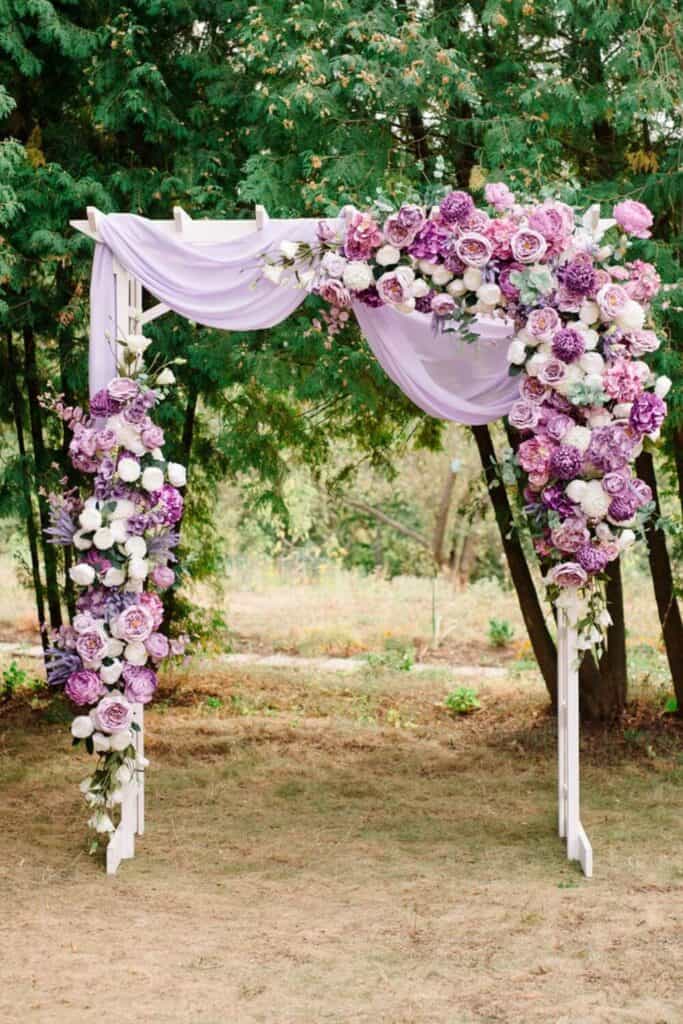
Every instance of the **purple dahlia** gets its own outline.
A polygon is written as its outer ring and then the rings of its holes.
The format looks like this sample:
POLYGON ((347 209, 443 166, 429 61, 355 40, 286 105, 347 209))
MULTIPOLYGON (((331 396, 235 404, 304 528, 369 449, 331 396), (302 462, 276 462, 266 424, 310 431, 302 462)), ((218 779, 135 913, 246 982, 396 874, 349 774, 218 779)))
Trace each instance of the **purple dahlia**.
POLYGON ((566 363, 573 363, 585 353, 585 344, 584 340, 579 332, 572 328, 563 328, 554 333, 552 344, 552 350, 554 355, 566 363))
POLYGON ((474 212, 475 206, 473 199, 468 193, 461 191, 452 191, 444 197, 439 206, 440 216, 447 225, 461 224, 465 222, 470 216, 474 212))
POLYGON ((550 469, 551 475, 562 480, 571 480, 577 477, 581 471, 582 461, 582 454, 578 449, 571 445, 561 445, 553 450, 550 457, 550 469))

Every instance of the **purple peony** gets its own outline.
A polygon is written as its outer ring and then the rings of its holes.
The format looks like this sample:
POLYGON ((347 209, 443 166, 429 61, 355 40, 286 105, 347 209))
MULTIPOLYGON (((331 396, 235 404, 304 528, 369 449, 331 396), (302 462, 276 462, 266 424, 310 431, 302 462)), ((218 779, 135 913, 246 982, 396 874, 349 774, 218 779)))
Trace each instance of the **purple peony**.
POLYGON ((606 473, 602 480, 602 486, 604 491, 612 497, 626 493, 629 488, 629 475, 623 471, 614 471, 606 473))
POLYGON ((423 259, 434 263, 439 260, 441 251, 450 238, 448 231, 442 226, 430 220, 423 225, 408 249, 411 255, 418 259, 423 259))
POLYGON ((614 497, 610 504, 608 512, 609 517, 616 522, 624 522, 633 518, 638 508, 638 501, 634 494, 626 493, 614 497))
POLYGON ((95 728, 104 733, 110 734, 122 731, 129 727, 133 719, 133 710, 129 702, 121 694, 112 694, 102 698, 96 708, 91 711, 91 719, 95 728))
POLYGON ((550 471, 551 475, 562 480, 571 480, 577 477, 581 471, 582 461, 582 454, 578 449, 571 445, 561 445, 554 449, 550 457, 550 471))
POLYGON ((156 673, 152 669, 130 665, 125 665, 122 674, 124 682, 124 697, 132 703, 148 704, 151 700, 158 684, 156 673))
POLYGON ((118 410, 118 403, 111 397, 106 389, 101 389, 90 398, 89 406, 91 415, 99 418, 109 416, 118 410))
POLYGON ((638 507, 642 507, 650 503, 653 499, 653 494, 649 485, 644 481, 637 478, 630 481, 630 491, 634 496, 637 502, 638 507))
POLYGON ((492 257, 492 245, 488 238, 482 234, 470 231, 462 234, 455 243, 454 248, 456 256, 467 266, 479 268, 485 266, 492 257))
POLYGON ((145 641, 153 630, 153 618, 151 613, 144 605, 137 603, 127 608, 121 612, 113 624, 113 632, 116 637, 128 643, 145 641))
POLYGON ((563 518, 570 517, 576 514, 576 505, 567 496, 561 484, 555 483, 544 488, 541 494, 541 501, 547 508, 558 513, 563 518))
POLYGON ((577 549, 576 556, 577 561, 586 572, 592 575, 603 571, 610 559, 609 552, 601 547, 588 543, 577 549))
POLYGON ((667 413, 667 404, 655 394, 647 392, 642 394, 635 399, 631 409, 629 422, 634 431, 641 435, 650 434, 658 431, 667 413))
POLYGON ((553 440, 559 442, 575 424, 571 416, 563 413, 551 412, 543 417, 545 421, 543 428, 546 434, 553 440))
POLYGON ((589 295, 594 291, 596 283, 595 271, 590 257, 586 255, 582 258, 576 257, 564 266, 562 273, 562 283, 568 291, 578 296, 584 297, 589 295))
POLYGON ((106 654, 108 646, 108 640, 103 630, 94 629, 89 631, 81 633, 76 642, 76 649, 85 664, 96 665, 103 659, 106 654))
POLYGON ((174 525, 179 522, 182 517, 183 511, 183 498, 179 490, 171 485, 165 484, 159 492, 155 492, 156 504, 156 511, 159 515, 160 525, 174 525))
POLYGON ((106 689, 96 672, 87 669, 71 672, 65 685, 65 695, 74 703, 81 706, 95 704, 102 695, 106 693, 106 689))
POLYGON ((426 295, 416 298, 415 303, 415 310, 420 313, 425 314, 430 314, 432 311, 432 300, 435 296, 436 293, 431 289, 426 295))
POLYGON ((586 461, 605 473, 621 470, 628 464, 634 447, 634 440, 630 433, 622 426, 617 424, 594 428, 592 432, 590 445, 585 455, 586 461))
POLYGON ((474 201, 468 193, 461 191, 452 191, 444 197, 439 206, 440 217, 444 222, 450 226, 464 223, 474 211, 475 207, 474 201))
POLYGON ((384 223, 383 230, 385 241, 398 248, 403 248, 411 244, 425 221, 425 216, 422 208, 414 204, 404 204, 397 213, 389 216, 384 223))
POLYGON ((567 363, 572 363, 579 359, 585 352, 585 341, 579 332, 572 328, 562 328, 553 335, 552 346, 552 351, 555 356, 567 363))

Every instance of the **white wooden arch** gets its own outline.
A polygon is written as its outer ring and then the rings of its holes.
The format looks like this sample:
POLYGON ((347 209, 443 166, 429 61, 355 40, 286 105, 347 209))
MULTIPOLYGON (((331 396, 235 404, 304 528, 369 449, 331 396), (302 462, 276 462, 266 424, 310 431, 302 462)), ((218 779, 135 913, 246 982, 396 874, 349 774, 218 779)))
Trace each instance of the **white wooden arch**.
MULTIPOLYGON (((558 602, 557 613, 558 741, 558 833, 566 842, 567 859, 579 862, 585 875, 591 878, 593 869, 592 848, 580 819, 580 758, 578 665, 580 656, 576 623, 577 609, 570 603, 558 602)), ((134 856, 134 837, 144 832, 144 771, 147 763, 144 757, 144 718, 142 705, 135 705, 135 715, 139 730, 136 734, 136 772, 124 792, 120 824, 110 840, 107 851, 107 872, 114 875, 122 859, 134 856)), ((257 204, 254 220, 194 220, 179 206, 173 208, 173 220, 156 220, 155 227, 170 234, 181 234, 184 240, 199 245, 238 239, 263 228, 270 221, 266 209, 257 204)), ((114 257, 117 320, 124 334, 142 333, 144 325, 170 311, 167 305, 159 303, 143 311, 143 285, 114 257)), ((71 226, 97 242, 102 241, 98 231, 98 223, 103 214, 95 207, 87 207, 87 220, 72 220, 71 226)))

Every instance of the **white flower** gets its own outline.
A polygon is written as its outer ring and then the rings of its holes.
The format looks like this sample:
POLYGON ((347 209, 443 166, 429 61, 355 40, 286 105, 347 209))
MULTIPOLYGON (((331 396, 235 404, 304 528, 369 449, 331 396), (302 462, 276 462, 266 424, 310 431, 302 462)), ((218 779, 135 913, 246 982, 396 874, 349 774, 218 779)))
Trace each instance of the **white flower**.
POLYGON ((136 355, 139 355, 143 353, 151 343, 152 339, 148 338, 141 334, 128 335, 125 342, 126 346, 130 352, 136 355))
POLYGON ((524 363, 526 356, 526 351, 523 342, 515 338, 510 344, 507 351, 507 358, 509 362, 515 365, 520 365, 524 363))
POLYGON ((579 364, 582 370, 588 374, 602 374, 605 364, 601 354, 596 352, 591 351, 586 353, 579 359, 579 364))
POLYGON ((443 266, 439 266, 432 275, 433 283, 438 286, 443 286, 449 283, 453 277, 453 273, 443 266))
POLYGON ((86 794, 90 790, 90 786, 93 780, 91 775, 83 779, 79 785, 79 789, 81 793, 86 794))
POLYGON ((598 250, 597 257, 599 261, 604 261, 608 259, 612 256, 614 251, 613 246, 605 245, 598 250))
POLYGON ((102 524, 102 515, 95 506, 91 505, 85 507, 79 516, 79 523, 82 530, 86 532, 91 532, 98 529, 102 524))
POLYGON ((526 372, 531 376, 537 376, 540 370, 548 361, 550 357, 546 352, 536 351, 528 360, 526 366, 526 372))
POLYGON ((102 527, 96 531, 93 538, 93 542, 95 546, 99 550, 105 551, 112 547, 114 541, 114 537, 112 531, 109 527, 102 527))
POLYGON ((144 580, 140 579, 129 579, 124 585, 123 589, 127 592, 132 593, 142 593, 144 589, 144 580))
MULTIPOLYGON (((574 385, 584 380, 584 373, 578 363, 573 363, 566 366, 563 379, 556 385, 555 389, 561 394, 566 395, 574 385)), ((602 377, 597 377, 597 386, 601 386, 602 382, 602 377)), ((584 383, 588 384, 589 379, 587 376, 584 383)))
POLYGON ((117 499, 114 510, 110 514, 110 519, 114 520, 127 519, 135 513, 135 506, 133 502, 128 499, 117 499))
POLYGON ((124 546, 125 553, 130 557, 144 558, 147 551, 147 545, 143 537, 139 536, 130 536, 124 546))
POLYGON ((645 316, 644 310, 640 304, 633 300, 628 300, 625 304, 623 308, 615 318, 617 326, 626 331, 634 331, 642 329, 644 324, 645 316))
POLYGON ((667 375, 662 375, 657 378, 654 390, 654 392, 659 398, 664 399, 669 392, 672 386, 672 381, 667 375))
POLYGON ((423 297, 429 294, 430 288, 427 282, 423 278, 419 278, 414 281, 412 292, 412 296, 415 298, 423 297))
POLYGON ((612 413, 615 419, 628 419, 630 415, 633 403, 628 402, 624 403, 617 403, 613 408, 612 413))
POLYGON ((345 258, 339 254, 334 252, 327 252, 324 256, 321 262, 321 266, 327 275, 334 278, 341 278, 343 274, 347 262, 345 258))
POLYGON ((611 425, 612 420, 610 413, 607 410, 599 409, 588 414, 587 421, 589 426, 592 428, 611 425))
POLYGON ((586 352, 590 352, 596 348, 599 340, 598 332, 579 321, 578 321, 571 325, 582 335, 586 352))
POLYGON ((608 229, 616 224, 616 220, 611 218, 600 218, 600 204, 596 203, 589 207, 582 217, 582 225, 585 232, 590 235, 595 242, 599 242, 608 229))
MULTIPOLYGON (((133 775, 133 771, 128 764, 122 764, 117 770, 114 776, 117 782, 124 786, 131 782, 133 775)), ((126 746, 130 743, 129 737, 126 746)))
MULTIPOLYGON (((124 645, 121 640, 112 637, 109 641, 107 649, 107 657, 116 658, 123 652, 124 645)), ((110 628, 114 629, 114 624, 116 620, 115 620, 110 624, 110 628)))
POLYGON ((620 532, 617 543, 620 551, 625 551, 635 543, 636 535, 632 529, 625 529, 620 532))
POLYGON ((439 268, 439 264, 434 263, 427 260, 420 260, 418 263, 419 268, 425 275, 431 276, 439 268))
POLYGON ((115 831, 115 827, 110 817, 105 812, 97 812, 91 816, 88 822, 89 827, 100 833, 107 833, 115 831))
POLYGON ((603 542, 609 542, 613 540, 613 534, 609 525, 605 522, 599 522, 595 528, 596 537, 603 542))
POLYGON ((117 751, 125 750, 128 746, 132 744, 132 735, 130 730, 124 730, 118 733, 112 734, 111 739, 111 749, 117 751))
POLYGON ((71 725, 71 733, 74 738, 83 739, 89 737, 93 732, 93 725, 89 716, 82 715, 74 718, 71 725))
POLYGON ((121 519, 116 519, 111 522, 110 527, 113 539, 115 543, 124 543, 127 537, 127 520, 121 519))
POLYGON ((139 456, 145 453, 146 449, 135 426, 124 420, 120 415, 116 415, 109 418, 107 422, 108 427, 113 430, 120 446, 139 456))
POLYGON ((287 259, 295 259, 299 250, 299 243, 297 242, 283 240, 280 244, 279 248, 283 255, 287 259))
POLYGON ((173 462, 168 462, 166 469, 169 483, 176 487, 184 487, 186 484, 186 469, 184 465, 173 462))
POLYGON ((583 453, 588 449, 591 441, 591 430, 581 425, 576 425, 570 429, 562 439, 563 444, 567 444, 576 448, 583 453))
POLYGON ((134 482, 141 476, 141 469, 138 460, 125 456, 119 460, 118 467, 119 478, 125 482, 134 482))
POLYGON ((584 300, 581 305, 579 313, 579 317, 582 322, 588 325, 597 322, 600 316, 600 310, 598 305, 596 302, 589 300, 584 300))
POLYGON ((121 661, 115 660, 109 665, 102 665, 99 672, 101 678, 104 683, 108 685, 111 685, 117 682, 121 675, 123 667, 121 661))
POLYGON ((161 386, 169 386, 175 383, 176 378, 173 372, 170 368, 166 367, 160 372, 156 378, 156 383, 161 386))
POLYGON ((266 263, 263 268, 263 276, 268 280, 275 284, 279 283, 284 269, 279 265, 266 263))
POLYGON ((69 576, 73 582, 80 586, 87 586, 93 583, 95 579, 95 570, 92 566, 85 563, 80 563, 69 570, 69 576))
POLYGON ((102 580, 104 586, 111 587, 120 586, 125 580, 125 574, 121 569, 114 567, 110 567, 106 572, 102 580))
POLYGON ((152 466, 146 468, 142 474, 141 483, 143 488, 149 492, 159 491, 164 484, 164 476, 163 471, 158 467, 152 466))
POLYGON ((85 537, 83 531, 79 530, 74 534, 72 542, 74 546, 78 550, 84 551, 90 549, 92 546, 92 540, 85 537))
POLYGON ((566 489, 566 493, 572 502, 580 502, 586 491, 587 481, 576 479, 569 483, 566 489))
POLYGON ((477 296, 480 302, 487 306, 495 306, 500 302, 502 295, 501 289, 494 283, 485 283, 478 288, 477 292, 477 296))
POLYGON ((400 250, 394 246, 389 244, 386 244, 377 250, 375 257, 376 262, 381 266, 391 266, 396 264, 399 262, 401 255, 400 250))
POLYGON ((482 283, 483 277, 480 269, 475 267, 468 267, 463 274, 463 280, 467 290, 474 291, 476 292, 482 283))
POLYGON ((600 480, 591 480, 586 483, 586 488, 580 501, 581 508, 584 513, 589 519, 598 520, 603 519, 607 514, 611 501, 611 497, 604 491, 600 480))
POLYGON ((110 738, 109 736, 98 732, 93 733, 93 743, 94 751, 98 753, 105 753, 111 749, 110 738))
POLYGON ((149 570, 149 564, 146 559, 135 556, 130 558, 128 565, 128 575, 132 581, 142 581, 147 577, 149 570))
POLYGON ((462 278, 456 278, 447 285, 446 291, 453 297, 460 297, 468 290, 462 278))
POLYGON ((353 291, 361 291, 369 287, 373 283, 374 279, 371 267, 366 263, 362 261, 353 261, 348 263, 343 273, 343 281, 347 288, 353 291))
POLYGON ((133 665, 141 666, 147 662, 148 656, 147 651, 143 643, 139 642, 133 642, 127 644, 124 651, 124 657, 126 661, 133 665))

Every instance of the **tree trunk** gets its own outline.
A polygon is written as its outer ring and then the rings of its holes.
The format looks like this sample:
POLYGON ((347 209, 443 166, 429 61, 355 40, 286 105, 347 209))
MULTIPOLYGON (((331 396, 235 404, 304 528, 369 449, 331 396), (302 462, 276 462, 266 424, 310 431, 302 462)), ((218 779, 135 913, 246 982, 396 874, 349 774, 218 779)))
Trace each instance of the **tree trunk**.
MULTIPOLYGON (((191 377, 188 386, 188 395, 183 426, 183 431, 181 441, 181 460, 189 471, 195 426, 199 392, 199 386, 195 378, 191 377)), ((172 622, 176 614, 177 609, 176 588, 174 587, 166 592, 165 601, 165 610, 168 622, 172 622)), ((182 520, 177 528, 179 535, 181 531, 182 520)))
POLYGON ((515 531, 512 513, 505 489, 497 474, 497 459, 488 427, 483 425, 471 427, 478 449, 504 550, 531 644, 554 709, 557 705, 557 677, 556 648, 547 626, 526 557, 515 531))
POLYGON ((652 455, 648 452, 641 452, 636 461, 637 475, 651 487, 656 510, 645 527, 645 533, 657 607, 679 712, 683 716, 683 623, 675 592, 672 570, 663 530, 657 527, 657 522, 661 514, 656 477, 652 455))
MULTIPOLYGON (((25 325, 23 331, 25 366, 25 383, 29 407, 29 414, 34 460, 37 478, 43 486, 47 479, 49 469, 47 455, 44 445, 40 401, 40 392, 35 343, 35 335, 31 325, 25 325)), ((45 532, 49 525, 48 502, 40 487, 38 491, 38 503, 41 537, 50 623, 53 629, 62 625, 62 618, 56 554, 52 545, 47 542, 45 532)))
POLYGON ((12 400, 14 422, 21 465, 21 475, 27 536, 29 545, 33 586, 42 645, 45 650, 48 645, 48 641, 46 628, 44 594, 40 571, 40 560, 33 506, 23 425, 23 414, 21 394, 17 380, 18 368, 16 362, 12 337, 12 331, 7 331, 8 367, 12 400))
POLYGON ((679 427, 676 432, 673 446, 678 486, 678 491, 682 514, 683 512, 683 427, 679 427))
MULTIPOLYGON (((57 329, 57 334, 60 374, 60 389, 66 405, 71 406, 75 405, 75 398, 70 383, 67 369, 68 355, 73 343, 73 332, 67 322, 62 322, 57 329)), ((71 621, 76 614, 74 585, 69 573, 72 565, 72 553, 70 547, 63 548, 64 560, 63 590, 68 613, 71 621)), ((61 463, 70 485, 75 486, 77 482, 74 476, 68 453, 70 433, 65 422, 62 426, 62 450, 61 463)), ((69 286, 65 271, 58 267, 56 281, 63 292, 68 293, 69 286)))
POLYGON ((444 484, 434 529, 432 549, 435 562, 438 567, 442 566, 446 560, 444 549, 444 541, 456 478, 456 473, 449 464, 448 476, 444 484))

